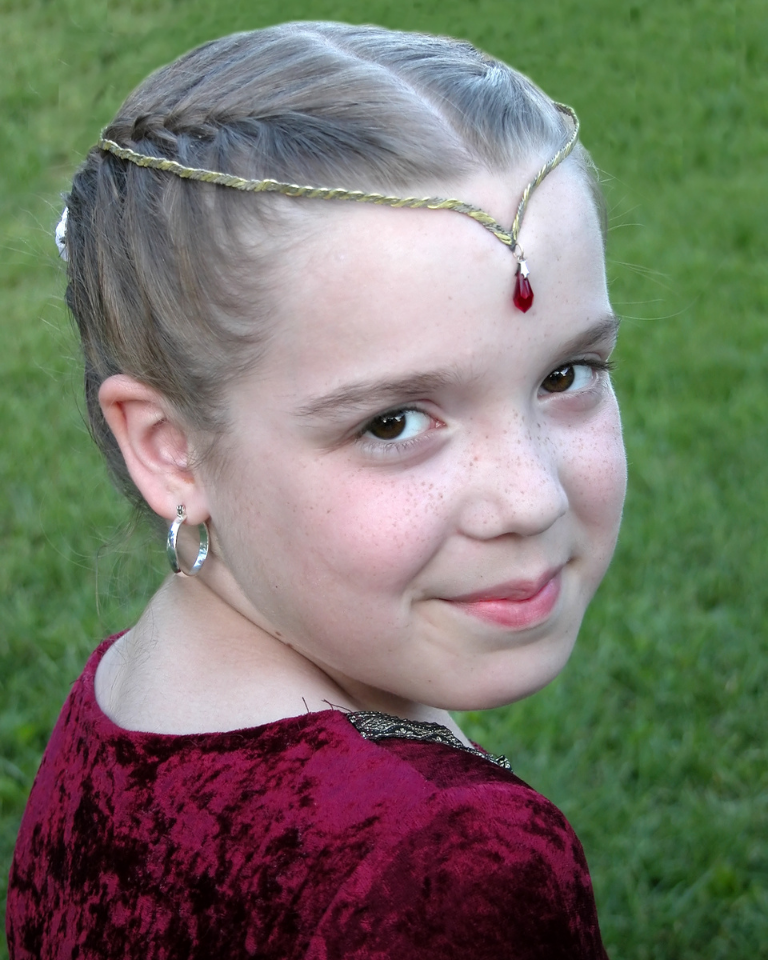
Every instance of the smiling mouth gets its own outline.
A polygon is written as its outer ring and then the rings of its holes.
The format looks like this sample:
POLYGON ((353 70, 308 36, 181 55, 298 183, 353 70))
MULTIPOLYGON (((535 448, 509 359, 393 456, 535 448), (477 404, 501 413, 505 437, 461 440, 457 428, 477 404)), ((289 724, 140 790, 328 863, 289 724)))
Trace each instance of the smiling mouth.
POLYGON ((488 589, 446 600, 451 605, 465 614, 508 629, 526 629, 542 623, 550 617, 561 593, 561 568, 549 571, 536 580, 508 582, 488 589))

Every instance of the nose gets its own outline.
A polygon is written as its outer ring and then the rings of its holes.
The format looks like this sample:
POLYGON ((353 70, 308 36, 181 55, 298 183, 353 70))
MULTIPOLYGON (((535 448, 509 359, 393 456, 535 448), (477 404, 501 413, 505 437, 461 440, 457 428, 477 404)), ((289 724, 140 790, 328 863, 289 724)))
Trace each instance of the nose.
POLYGON ((535 426, 521 425, 507 430, 501 435, 488 436, 469 450, 464 473, 459 522, 460 532, 471 538, 485 540, 511 534, 529 538, 546 531, 567 512, 569 504, 558 466, 555 444, 535 426))

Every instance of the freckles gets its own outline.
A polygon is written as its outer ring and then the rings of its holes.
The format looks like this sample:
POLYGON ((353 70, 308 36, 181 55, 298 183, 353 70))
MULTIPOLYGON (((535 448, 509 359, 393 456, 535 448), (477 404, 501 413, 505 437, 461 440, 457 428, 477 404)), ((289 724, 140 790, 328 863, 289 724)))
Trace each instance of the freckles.
POLYGON ((386 576, 408 579, 429 559, 442 542, 444 527, 441 517, 444 493, 435 483, 428 480, 405 480, 401 477, 388 480, 374 479, 364 474, 359 478, 348 479, 337 491, 319 519, 321 529, 315 527, 318 542, 326 553, 324 562, 355 577, 386 576))
POLYGON ((619 420, 617 411, 615 416, 604 419, 589 437, 581 436, 574 444, 568 462, 566 481, 572 506, 592 523, 611 529, 618 525, 626 491, 626 461, 619 420))

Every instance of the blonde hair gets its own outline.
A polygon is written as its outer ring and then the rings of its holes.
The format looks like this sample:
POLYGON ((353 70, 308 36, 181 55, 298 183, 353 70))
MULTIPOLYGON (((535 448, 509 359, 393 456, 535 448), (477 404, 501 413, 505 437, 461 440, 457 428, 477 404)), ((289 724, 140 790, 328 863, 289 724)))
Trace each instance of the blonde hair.
MULTIPOLYGON (((484 169, 498 172, 554 153, 570 135, 567 116, 525 76, 460 40, 335 23, 301 21, 231 36, 201 46, 153 74, 127 99, 102 137, 142 154, 246 178, 341 186, 356 190, 401 193, 484 169)), ((268 194, 247 194, 141 167, 95 147, 77 172, 67 202, 67 301, 80 330, 85 362, 85 388, 89 424, 117 484, 136 504, 143 504, 98 405, 98 389, 108 376, 124 372, 161 392, 190 427, 212 437, 227 430, 221 387, 254 366, 268 339, 270 314, 284 276, 279 264, 296 239, 307 202, 268 194)), ((571 157, 584 172, 604 224, 603 208, 589 155, 578 143, 571 157)))

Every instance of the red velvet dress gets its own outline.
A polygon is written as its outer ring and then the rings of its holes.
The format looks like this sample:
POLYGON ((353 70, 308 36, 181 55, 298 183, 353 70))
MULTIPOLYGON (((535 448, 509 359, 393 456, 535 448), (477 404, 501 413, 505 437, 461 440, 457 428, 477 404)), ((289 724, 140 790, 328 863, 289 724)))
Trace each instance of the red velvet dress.
POLYGON ((177 736, 130 732, 115 726, 100 710, 94 697, 94 675, 108 641, 94 653, 65 704, 37 776, 21 826, 10 878, 7 927, 11 960, 245 960, 352 960, 366 958, 465 960, 582 960, 604 958, 590 880, 581 846, 561 812, 491 758, 451 745, 451 735, 439 726, 399 723, 383 716, 324 711, 233 732, 177 736))

